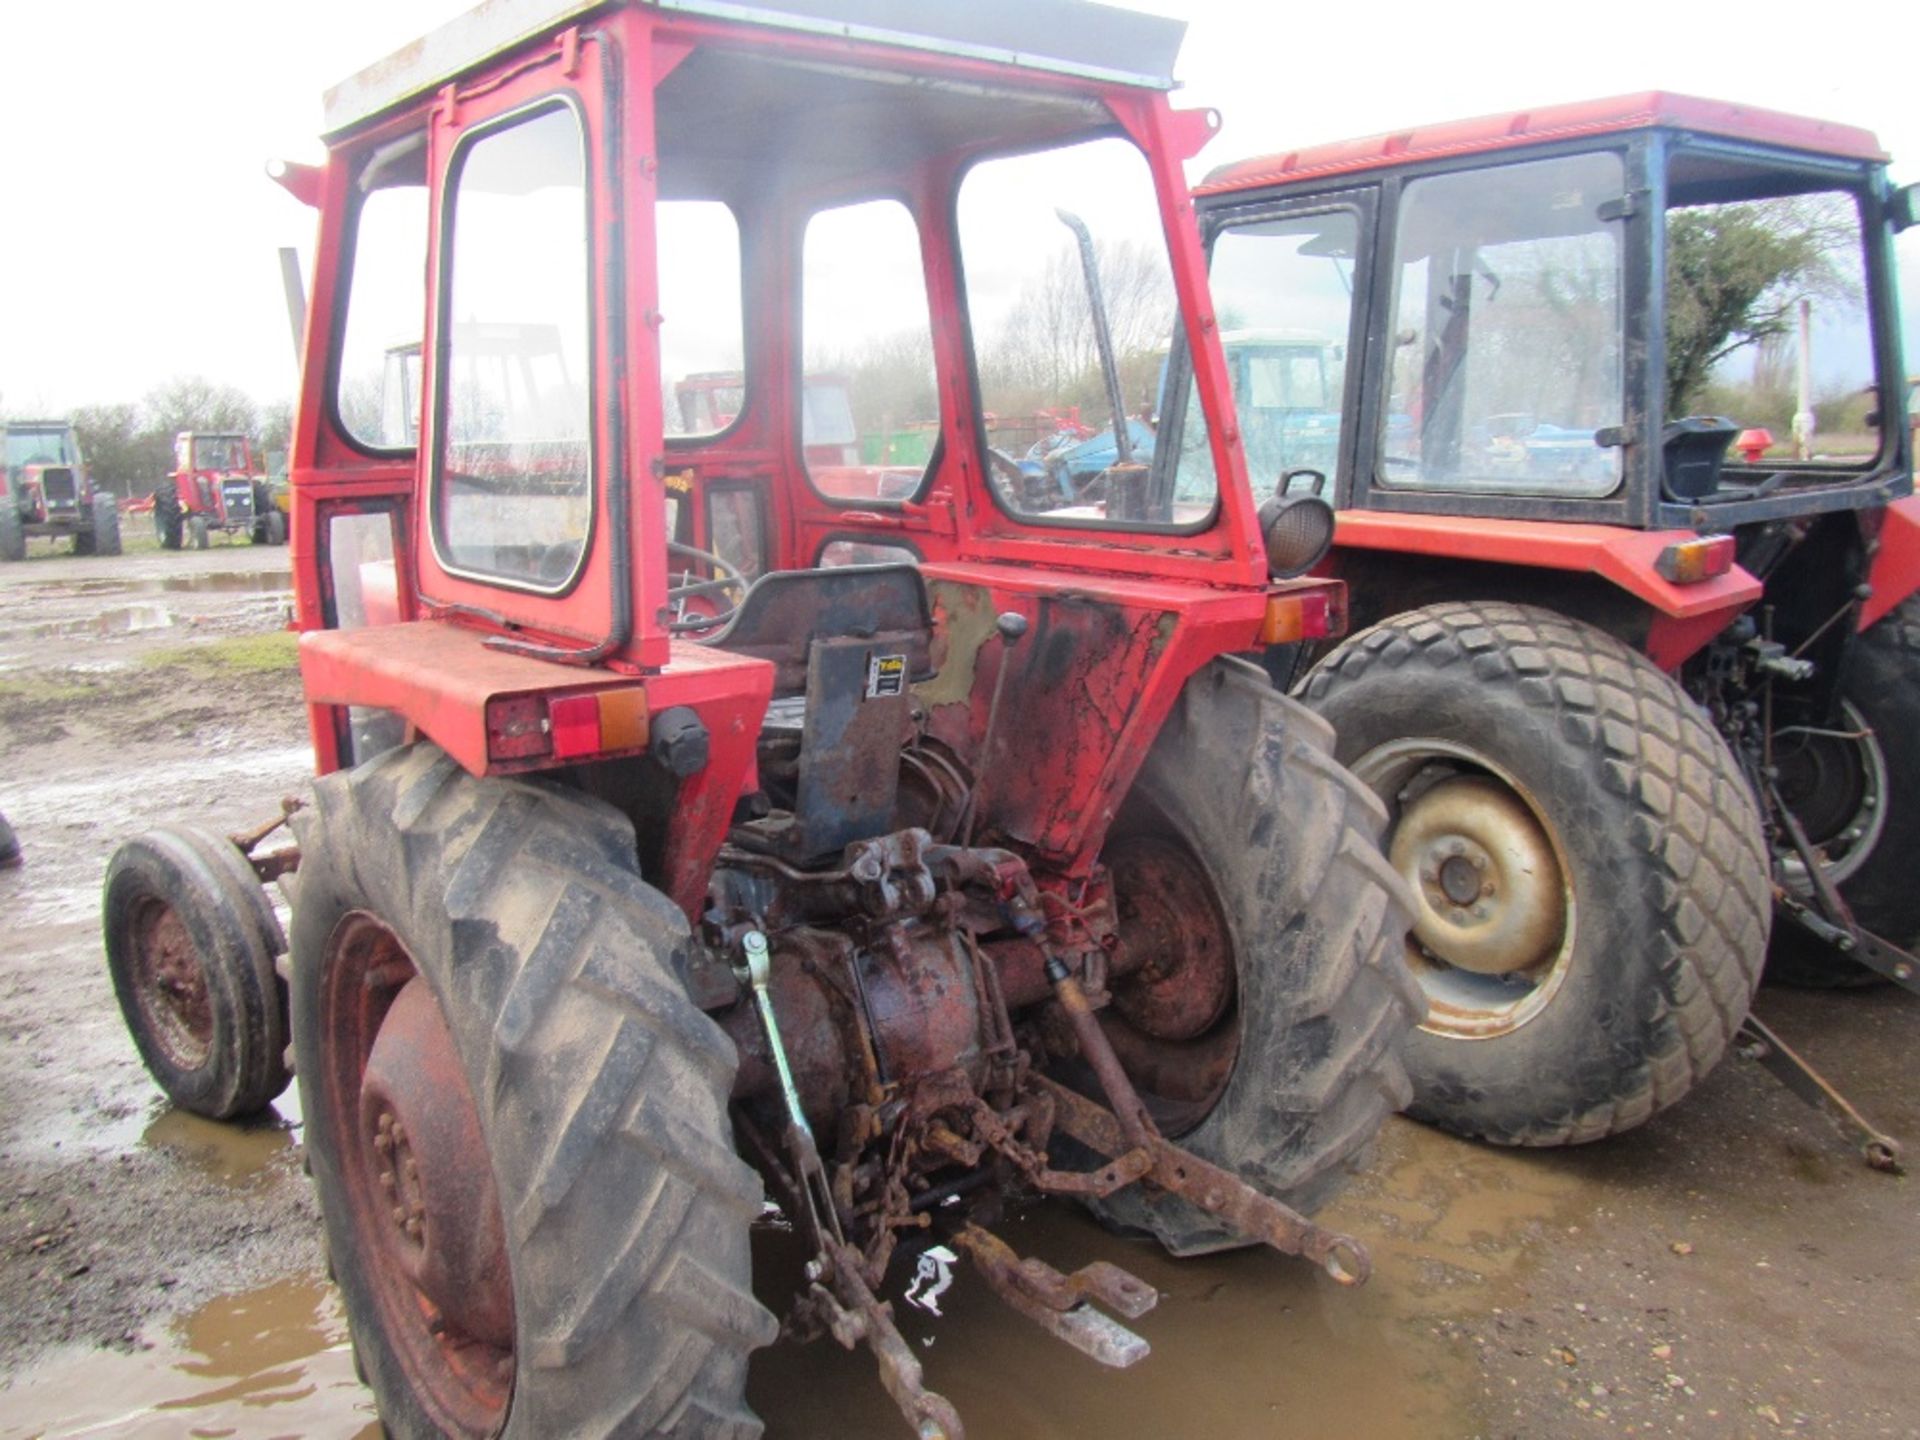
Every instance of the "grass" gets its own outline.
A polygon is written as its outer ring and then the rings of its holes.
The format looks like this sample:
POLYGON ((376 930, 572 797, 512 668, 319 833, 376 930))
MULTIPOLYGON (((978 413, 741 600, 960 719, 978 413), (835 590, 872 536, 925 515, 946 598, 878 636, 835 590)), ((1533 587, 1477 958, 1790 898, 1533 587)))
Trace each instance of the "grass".
POLYGON ((27 704, 60 704, 88 698, 93 692, 88 685, 72 681, 53 680, 35 677, 0 678, 0 702, 15 702, 27 704))
POLYGON ((159 650, 142 657, 142 665, 152 668, 179 668, 206 674, 265 674, 296 669, 298 638, 293 632, 276 631, 268 633, 228 637, 207 643, 159 650))

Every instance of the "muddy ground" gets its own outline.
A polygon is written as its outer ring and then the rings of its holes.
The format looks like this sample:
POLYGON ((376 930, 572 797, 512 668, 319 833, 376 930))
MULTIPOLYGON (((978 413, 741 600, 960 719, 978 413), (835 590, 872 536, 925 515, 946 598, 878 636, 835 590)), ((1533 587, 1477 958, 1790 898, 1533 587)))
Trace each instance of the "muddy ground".
MULTIPOLYGON (((1156 1353, 1137 1369, 1112 1375, 1009 1316, 963 1269, 938 1318, 900 1306, 912 1344, 979 1437, 1537 1437, 1575 1435, 1920 1436, 1920 1262, 1914 1182, 1869 1172, 1755 1065, 1729 1061, 1679 1110, 1626 1138, 1573 1152, 1501 1153, 1397 1122, 1333 1215, 1372 1247, 1377 1276, 1363 1291, 1344 1292, 1298 1263, 1250 1252, 1181 1263, 1105 1234, 1066 1206, 1037 1206, 1006 1229, 1009 1240, 1066 1268, 1103 1256, 1129 1267, 1163 1291, 1161 1306, 1137 1325, 1156 1353)), ((97 884, 116 838, 165 819, 240 829, 304 784, 308 754, 283 622, 286 552, 241 546, 106 559, 39 558, 0 568, 0 806, 20 830, 29 864, 0 876, 0 1436, 348 1436, 377 1434, 369 1395, 355 1383, 338 1310, 323 1279, 293 1106, 244 1132, 206 1124, 160 1103, 123 1030, 100 959, 97 884)), ((1920 1002, 1883 990, 1819 995, 1766 991, 1759 1009, 1886 1127, 1920 1144, 1912 1065, 1920 1002)), ((755 1359, 750 1396, 775 1437, 894 1437, 904 1432, 863 1356, 781 1344, 755 1359)), ((803 1259, 777 1231, 755 1243, 763 1298, 779 1307, 803 1259)))

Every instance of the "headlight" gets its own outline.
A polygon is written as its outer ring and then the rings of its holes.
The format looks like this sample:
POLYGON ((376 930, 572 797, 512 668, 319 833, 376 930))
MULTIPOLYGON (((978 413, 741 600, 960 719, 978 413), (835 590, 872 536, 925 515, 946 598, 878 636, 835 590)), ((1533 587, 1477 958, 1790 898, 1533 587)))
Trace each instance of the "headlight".
POLYGON ((1332 507, 1316 495, 1273 496, 1260 507, 1259 518, 1271 575, 1277 579, 1288 579, 1307 573, 1325 556, 1333 541, 1335 519, 1332 507))

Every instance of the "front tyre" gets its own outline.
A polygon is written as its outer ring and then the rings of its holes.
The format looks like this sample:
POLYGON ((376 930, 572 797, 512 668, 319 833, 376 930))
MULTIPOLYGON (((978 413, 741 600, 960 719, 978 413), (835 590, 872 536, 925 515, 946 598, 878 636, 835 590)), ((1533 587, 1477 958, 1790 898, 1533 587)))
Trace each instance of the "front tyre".
MULTIPOLYGON (((1913 883, 1912 858, 1920 844, 1920 597, 1909 598, 1858 638, 1845 673, 1837 727, 1781 726, 1772 737, 1782 797, 1807 831, 1815 851, 1827 856, 1826 870, 1862 927, 1906 950, 1920 944, 1920 886, 1913 883)), ((1788 923, 1776 933, 1766 969, 1769 979, 1816 988, 1844 988, 1882 984, 1881 976, 1788 923)), ((1797 855, 1783 855, 1786 884, 1809 890, 1797 855)))
MULTIPOLYGON (((1410 1093, 1398 1049, 1417 1016, 1418 994, 1401 960, 1410 897, 1380 856, 1378 837, 1386 816, 1373 796, 1332 759, 1332 737, 1324 723, 1271 688, 1263 671, 1240 660, 1219 660, 1190 679, 1155 744, 1102 853, 1113 884, 1122 947, 1147 952, 1141 968, 1115 981, 1102 1024, 1136 1087, 1165 1134, 1305 1214, 1317 1210, 1343 1185, 1349 1165, 1410 1093)), ((1121 1228, 1152 1233, 1174 1254, 1195 1254, 1248 1242, 1184 1201, 1134 1185, 1092 1205, 1098 1215, 1121 1228)))
POLYGON ((174 1104, 210 1119, 225 1120, 258 1112, 285 1090, 289 1077, 283 1061, 288 1040, 285 991, 275 972, 275 957, 286 949, 278 921, 253 869, 230 841, 189 827, 163 827, 123 844, 109 861, 103 897, 103 935, 109 970, 124 1018, 150 1075, 174 1104))
POLYGON ((107 557, 119 556, 123 550, 118 506, 114 496, 106 493, 95 493, 92 502, 92 553, 107 557))
POLYGON ((1406 1048, 1417 1117, 1502 1144, 1576 1144, 1632 1128, 1676 1101, 1716 1064, 1747 1013, 1763 962, 1772 907, 1765 847, 1752 793, 1730 751, 1671 678, 1604 633, 1543 609, 1482 601, 1434 605, 1398 616, 1345 642, 1308 678, 1304 698, 1337 728, 1340 755, 1386 802, 1394 818, 1388 853, 1420 901, 1407 953, 1427 998, 1427 1017, 1406 1048))
POLYGON ((748 1230, 762 1203, 758 1178, 732 1151, 726 1106, 737 1059, 725 1035, 687 1000, 674 977, 673 956, 688 941, 684 916, 639 878, 632 824, 609 806, 550 785, 471 778, 435 746, 418 743, 317 783, 313 810, 295 818, 303 852, 293 926, 292 1022, 313 1175, 357 1354, 391 1436, 665 1436, 750 1438, 761 1428, 743 1400, 748 1352, 772 1341, 777 1326, 750 1291, 748 1230))

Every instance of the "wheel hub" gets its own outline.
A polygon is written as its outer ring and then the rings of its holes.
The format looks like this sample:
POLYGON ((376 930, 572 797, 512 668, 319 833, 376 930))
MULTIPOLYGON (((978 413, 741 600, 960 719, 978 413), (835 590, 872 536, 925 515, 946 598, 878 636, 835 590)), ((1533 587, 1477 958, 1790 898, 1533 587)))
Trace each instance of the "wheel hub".
POLYGON ((1550 839, 1525 802, 1509 788, 1491 777, 1467 775, 1441 781, 1422 792, 1403 808, 1391 845, 1390 860, 1420 898, 1413 935, 1433 957, 1457 968, 1488 976, 1521 976, 1552 961, 1561 948, 1566 928, 1565 882, 1550 839))
POLYGON ((485 1140, 454 1045, 427 982, 416 976, 401 989, 382 1023, 366 1066, 360 1108, 378 1204, 384 1204, 384 1233, 395 1261, 450 1326, 490 1345, 505 1347, 512 1343, 512 1311, 503 1223, 491 1179, 485 1140))
POLYGON ((1239 1049, 1235 952, 1231 929, 1201 862, 1183 844, 1164 836, 1139 834, 1116 839, 1102 854, 1113 886, 1121 947, 1115 966, 1111 1006, 1102 1024, 1130 1079, 1164 1130, 1177 1135, 1202 1121, 1218 1102, 1231 1077, 1239 1049))
POLYGON ((149 1029, 173 1065, 190 1072, 205 1063, 211 1048, 214 1026, 212 1005, 205 972, 185 921, 170 904, 150 899, 135 918, 133 947, 138 1001, 149 1021, 149 1029))
POLYGON ((502 1213, 495 1188, 490 1150, 454 1039, 432 990, 398 936, 373 914, 354 910, 336 926, 321 961, 320 1031, 328 1037, 312 1078, 320 1112, 309 1117, 317 1145, 324 1134, 336 1146, 351 1229, 351 1268, 375 1305, 397 1361, 439 1433, 475 1440, 499 1433, 515 1380, 513 1295, 502 1213))

